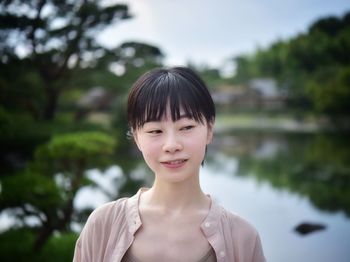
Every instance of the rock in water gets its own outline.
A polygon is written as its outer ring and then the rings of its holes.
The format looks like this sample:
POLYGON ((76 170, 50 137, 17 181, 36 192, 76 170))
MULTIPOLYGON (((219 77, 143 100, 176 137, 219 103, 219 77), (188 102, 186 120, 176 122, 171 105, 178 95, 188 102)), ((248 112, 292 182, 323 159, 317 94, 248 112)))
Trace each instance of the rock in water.
POLYGON ((301 235, 304 235, 312 233, 316 231, 323 230, 326 228, 326 225, 317 223, 316 223, 305 222, 301 223, 293 229, 301 235))

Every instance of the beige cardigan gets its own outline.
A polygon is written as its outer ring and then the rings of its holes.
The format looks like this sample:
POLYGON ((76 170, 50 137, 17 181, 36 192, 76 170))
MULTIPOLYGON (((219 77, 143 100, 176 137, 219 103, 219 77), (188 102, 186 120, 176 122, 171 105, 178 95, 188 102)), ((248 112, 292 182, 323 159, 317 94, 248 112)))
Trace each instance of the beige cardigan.
MULTIPOLYGON (((105 204, 97 209, 91 214, 78 239, 76 244, 73 261, 76 262, 119 262, 133 242, 135 233, 142 224, 138 208, 139 198, 143 189, 140 189, 137 194, 130 198, 124 198, 105 204)), ((213 201, 207 216, 201 225, 202 231, 208 241, 215 251, 218 262, 264 262, 265 260, 259 236, 256 230, 247 222, 238 216, 229 212, 213 201)))

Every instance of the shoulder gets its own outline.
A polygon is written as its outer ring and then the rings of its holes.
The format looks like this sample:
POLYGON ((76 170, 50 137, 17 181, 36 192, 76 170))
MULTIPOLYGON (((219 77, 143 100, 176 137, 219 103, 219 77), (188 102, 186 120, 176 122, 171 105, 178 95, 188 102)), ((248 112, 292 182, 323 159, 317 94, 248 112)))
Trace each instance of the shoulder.
POLYGON ((244 256, 248 260, 242 259, 242 261, 265 261, 261 242, 259 234, 255 227, 248 221, 237 214, 229 211, 219 205, 220 214, 220 218, 221 226, 223 231, 224 237, 230 243, 225 243, 231 246, 233 245, 235 251, 239 257, 243 258, 244 256))
POLYGON ((103 222, 113 221, 114 220, 124 213, 125 209, 126 209, 126 205, 128 198, 122 198, 115 201, 108 202, 97 208, 91 213, 88 219, 87 223, 90 222, 90 223, 103 222))
POLYGON ((239 215, 233 212, 229 211, 222 206, 218 205, 216 209, 218 213, 218 219, 223 233, 226 239, 230 239, 235 245, 244 246, 249 246, 253 247, 259 239, 259 235, 257 231, 253 225, 245 219, 239 215))
POLYGON ((257 231, 253 225, 244 218, 237 214, 233 212, 229 211, 223 207, 220 206, 221 212, 221 221, 228 227, 232 230, 238 233, 246 235, 250 235, 254 237, 258 234, 257 231))
POLYGON ((84 237, 90 238, 97 235, 107 235, 112 231, 113 225, 126 223, 126 219, 125 217, 127 208, 126 207, 129 198, 122 198, 115 201, 109 202, 104 204, 93 211, 88 218, 82 232, 81 231, 81 236, 86 236, 84 237))
POLYGON ((115 242, 113 238, 117 238, 124 232, 127 221, 126 217, 128 198, 121 198, 121 199, 104 204, 93 211, 90 215, 77 241, 73 261, 102 261, 107 249, 106 249, 110 242, 115 242))

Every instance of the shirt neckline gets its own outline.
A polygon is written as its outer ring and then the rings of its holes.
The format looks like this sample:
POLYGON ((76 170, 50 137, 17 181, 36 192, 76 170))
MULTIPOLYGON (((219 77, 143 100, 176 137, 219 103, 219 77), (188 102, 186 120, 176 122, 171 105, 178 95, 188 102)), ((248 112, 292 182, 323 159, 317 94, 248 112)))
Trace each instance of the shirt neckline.
MULTIPOLYGON (((127 221, 130 233, 134 235, 139 228, 142 224, 142 223, 139 211, 139 203, 141 194, 150 189, 145 187, 141 187, 136 194, 128 199, 127 210, 127 221)), ((220 212, 219 211, 219 207, 209 194, 206 195, 210 198, 211 205, 210 203, 209 211, 207 215, 202 222, 200 226, 202 230, 207 237, 213 234, 218 225, 217 225, 220 212)))

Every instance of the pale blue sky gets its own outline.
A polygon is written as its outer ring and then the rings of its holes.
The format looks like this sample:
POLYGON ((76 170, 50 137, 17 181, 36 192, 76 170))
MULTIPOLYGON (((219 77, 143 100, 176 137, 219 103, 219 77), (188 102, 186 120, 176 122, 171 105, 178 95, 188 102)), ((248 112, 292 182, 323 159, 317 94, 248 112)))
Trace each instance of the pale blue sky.
POLYGON ((339 16, 350 10, 350 0, 334 0, 330 1, 320 0, 246 0, 242 1, 234 0, 127 0, 123 1, 115 0, 105 0, 105 2, 112 2, 127 3, 135 17, 128 21, 123 21, 116 26, 102 33, 99 38, 101 42, 110 47, 115 46, 126 41, 140 41, 159 46, 166 56, 165 64, 170 65, 182 65, 190 61, 199 64, 203 63, 215 66, 221 66, 229 58, 239 54, 253 52, 258 46, 264 47, 276 40, 289 38, 306 30, 311 23, 322 16, 335 15, 339 16))

